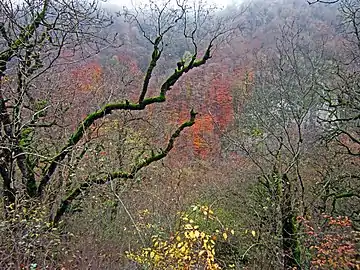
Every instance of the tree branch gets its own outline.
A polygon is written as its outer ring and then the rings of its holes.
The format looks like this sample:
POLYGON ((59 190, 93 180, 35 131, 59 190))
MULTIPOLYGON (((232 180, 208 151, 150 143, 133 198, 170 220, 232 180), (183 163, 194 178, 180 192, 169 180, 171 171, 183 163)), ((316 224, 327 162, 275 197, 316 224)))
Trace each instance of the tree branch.
POLYGON ((158 46, 162 39, 162 36, 158 36, 155 41, 153 47, 152 59, 151 60, 148 68, 146 72, 146 77, 145 75, 142 91, 139 98, 138 102, 141 103, 142 103, 146 95, 148 88, 149 83, 152 76, 152 73, 154 69, 156 66, 157 62, 160 58, 162 50, 159 50, 158 46))
POLYGON ((212 43, 210 42, 202 58, 198 60, 191 61, 188 65, 184 67, 179 71, 175 70, 162 85, 160 91, 160 95, 153 97, 143 99, 141 102, 135 103, 131 103, 127 100, 119 103, 111 103, 106 105, 101 109, 93 113, 88 115, 78 127, 74 134, 70 138, 67 144, 62 149, 58 155, 53 158, 53 160, 46 170, 44 175, 41 180, 38 189, 38 196, 42 196, 44 189, 50 180, 51 177, 56 170, 58 165, 82 138, 85 132, 95 121, 104 117, 110 114, 114 111, 121 110, 144 110, 149 104, 166 102, 166 93, 180 78, 185 73, 186 73, 192 69, 204 65, 211 56, 212 43))
POLYGON ((57 225, 68 208, 71 204, 81 193, 94 185, 99 185, 108 183, 112 180, 117 179, 134 179, 136 173, 145 167, 149 166, 153 162, 160 160, 166 157, 173 148, 176 140, 180 135, 185 128, 190 127, 195 124, 196 113, 191 109, 190 115, 190 119, 179 126, 176 130, 171 136, 165 149, 166 150, 162 150, 157 154, 155 154, 145 159, 141 162, 134 166, 134 168, 129 172, 122 171, 118 171, 110 173, 104 178, 90 180, 81 184, 76 188, 69 193, 62 201, 59 207, 53 220, 55 226, 57 225))
POLYGON ((309 1, 309 0, 307 1, 309 5, 315 4, 315 3, 330 4, 334 4, 340 1, 338 0, 319 0, 309 1))

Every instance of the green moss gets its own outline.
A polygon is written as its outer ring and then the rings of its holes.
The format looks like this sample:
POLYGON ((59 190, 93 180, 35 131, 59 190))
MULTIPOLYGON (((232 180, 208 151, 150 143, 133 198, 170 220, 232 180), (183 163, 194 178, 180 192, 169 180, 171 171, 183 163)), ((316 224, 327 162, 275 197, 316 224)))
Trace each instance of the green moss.
POLYGON ((24 148, 25 147, 29 146, 32 140, 33 130, 33 128, 25 128, 21 130, 20 138, 19 143, 20 147, 24 148))

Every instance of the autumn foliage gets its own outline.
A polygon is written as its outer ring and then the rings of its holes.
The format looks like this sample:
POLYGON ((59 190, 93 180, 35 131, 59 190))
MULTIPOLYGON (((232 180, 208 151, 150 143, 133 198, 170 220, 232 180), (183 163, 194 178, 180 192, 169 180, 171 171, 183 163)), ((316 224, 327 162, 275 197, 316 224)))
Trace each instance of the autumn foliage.
POLYGON ((102 69, 100 65, 96 62, 94 61, 75 69, 72 72, 72 79, 76 84, 75 86, 78 91, 86 92, 93 91, 97 89, 98 89, 100 80, 102 75, 102 69))
POLYGON ((307 238, 306 243, 312 255, 311 258, 311 263, 312 269, 360 269, 357 260, 357 252, 356 243, 357 233, 352 228, 352 223, 349 217, 334 217, 327 215, 323 215, 323 224, 317 227, 309 220, 299 217, 298 219, 304 227, 307 238))
POLYGON ((200 214, 201 218, 206 221, 215 221, 216 217, 210 207, 205 206, 193 206, 191 214, 183 212, 179 213, 176 228, 167 238, 165 231, 160 231, 155 235, 152 236, 150 247, 144 247, 140 250, 127 252, 128 258, 147 268, 154 269, 165 270, 169 269, 176 270, 188 270, 200 268, 206 270, 220 270, 221 268, 215 258, 215 249, 216 241, 222 239, 227 242, 229 233, 231 236, 235 232, 226 228, 222 228, 213 232, 208 232, 202 228, 198 224, 200 220, 196 220, 193 216, 194 212, 200 214))

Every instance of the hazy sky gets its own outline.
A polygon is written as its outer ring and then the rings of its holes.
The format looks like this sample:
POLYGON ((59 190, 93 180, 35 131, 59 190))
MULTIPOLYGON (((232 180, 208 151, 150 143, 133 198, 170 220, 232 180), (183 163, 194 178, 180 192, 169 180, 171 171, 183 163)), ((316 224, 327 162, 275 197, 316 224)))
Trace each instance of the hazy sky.
MULTIPOLYGON (((115 4, 119 6, 119 7, 126 6, 131 6, 131 2, 133 1, 134 3, 138 2, 142 2, 144 3, 147 1, 142 0, 107 0, 108 3, 115 4)), ((215 3, 220 6, 226 6, 229 4, 238 2, 241 0, 209 0, 206 2, 211 3, 215 3)))

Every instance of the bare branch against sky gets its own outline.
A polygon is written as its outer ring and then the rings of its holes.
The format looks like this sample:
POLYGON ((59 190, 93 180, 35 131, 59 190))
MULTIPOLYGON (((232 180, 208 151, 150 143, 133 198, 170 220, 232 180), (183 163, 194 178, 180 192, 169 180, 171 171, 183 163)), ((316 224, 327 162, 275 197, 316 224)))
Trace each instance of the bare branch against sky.
MULTIPOLYGON (((106 3, 117 5, 121 7, 125 6, 130 7, 139 4, 149 2, 145 0, 107 0, 106 3)), ((225 7, 232 4, 237 4, 242 2, 242 0, 209 0, 208 3, 213 3, 220 7, 222 6, 225 7)))

